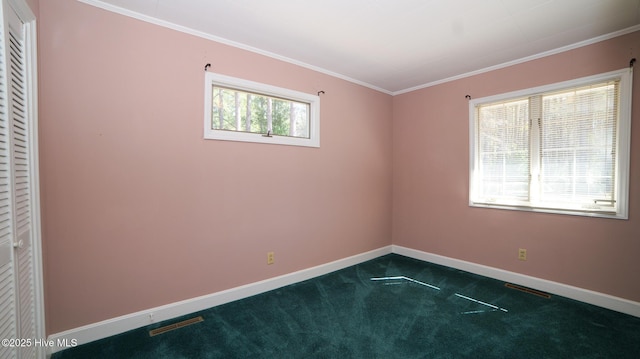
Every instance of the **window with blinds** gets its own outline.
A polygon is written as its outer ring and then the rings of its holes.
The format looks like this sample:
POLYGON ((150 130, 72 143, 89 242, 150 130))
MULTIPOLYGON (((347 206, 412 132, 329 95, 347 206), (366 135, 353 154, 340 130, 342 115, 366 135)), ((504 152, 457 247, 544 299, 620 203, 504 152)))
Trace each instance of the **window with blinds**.
POLYGON ((631 110, 631 68, 582 79, 470 101, 470 118, 471 168, 470 173, 470 205, 475 206, 539 211, 627 219, 628 215, 628 180, 631 110))

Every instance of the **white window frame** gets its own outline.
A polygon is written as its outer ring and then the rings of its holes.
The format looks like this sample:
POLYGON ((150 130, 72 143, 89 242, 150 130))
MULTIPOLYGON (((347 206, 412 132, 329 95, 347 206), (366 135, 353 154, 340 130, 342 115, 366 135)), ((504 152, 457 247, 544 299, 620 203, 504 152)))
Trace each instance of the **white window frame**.
POLYGON ((204 139, 250 142, 311 147, 320 147, 320 100, 319 96, 279 87, 210 72, 205 72, 205 99, 204 122, 204 139), (290 100, 309 104, 309 138, 282 136, 271 134, 267 135, 260 133, 212 129, 212 92, 214 86, 222 87, 290 100))
MULTIPOLYGON (((631 114, 633 68, 624 69, 562 82, 471 100, 469 104, 470 167, 469 206, 491 208, 573 215, 619 219, 628 219, 629 170, 630 166, 631 114), (616 205, 612 211, 593 209, 595 210, 570 208, 545 208, 530 202, 526 203, 509 203, 505 201, 498 203, 493 203, 482 199, 477 196, 479 183, 479 176, 475 176, 479 161, 477 147, 477 123, 476 119, 477 107, 481 105, 520 98, 524 98, 544 93, 568 89, 611 80, 619 80, 619 115, 616 136, 617 140, 616 149, 617 155, 616 164, 615 197, 616 205)), ((533 150, 531 156, 538 155, 533 150)), ((530 191, 533 185, 530 181, 530 191)))

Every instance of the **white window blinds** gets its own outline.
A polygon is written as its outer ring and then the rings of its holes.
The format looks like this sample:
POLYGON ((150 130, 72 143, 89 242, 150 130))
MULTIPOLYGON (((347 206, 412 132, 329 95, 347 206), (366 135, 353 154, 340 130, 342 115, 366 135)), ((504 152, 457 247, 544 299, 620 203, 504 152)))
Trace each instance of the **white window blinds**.
POLYGON ((587 207, 612 206, 615 202, 615 175, 617 112, 619 82, 615 81, 543 96, 542 100, 543 108, 540 128, 541 138, 541 201, 555 203, 575 203, 587 207))
POLYGON ((470 101, 470 141, 471 145, 470 184, 470 205, 474 206, 529 210, 628 219, 628 183, 631 113, 632 69, 625 69, 591 77, 470 101))
POLYGON ((478 115, 479 135, 479 164, 481 183, 481 194, 489 201, 495 201, 501 199, 529 200, 529 191, 528 187, 530 168, 529 141, 529 118, 528 99, 503 102, 479 107, 478 115))

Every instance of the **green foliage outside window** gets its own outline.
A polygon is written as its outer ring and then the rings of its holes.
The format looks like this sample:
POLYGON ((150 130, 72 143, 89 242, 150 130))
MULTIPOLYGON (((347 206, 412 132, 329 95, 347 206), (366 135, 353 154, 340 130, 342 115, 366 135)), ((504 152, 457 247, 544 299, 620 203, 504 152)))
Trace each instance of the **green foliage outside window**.
POLYGON ((212 129, 266 134, 280 136, 284 136, 310 138, 309 123, 309 104, 265 95, 247 92, 229 88, 214 86, 212 93, 212 108, 211 119, 212 129))

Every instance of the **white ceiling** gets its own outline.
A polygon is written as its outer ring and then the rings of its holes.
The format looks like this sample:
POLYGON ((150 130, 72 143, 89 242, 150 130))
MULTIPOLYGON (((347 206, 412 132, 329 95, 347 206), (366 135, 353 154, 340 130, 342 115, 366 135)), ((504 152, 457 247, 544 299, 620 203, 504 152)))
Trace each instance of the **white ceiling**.
POLYGON ((89 4, 282 59, 334 75, 389 93, 399 93, 489 69, 582 45, 640 29, 640 0, 267 0, 79 0, 89 4))

